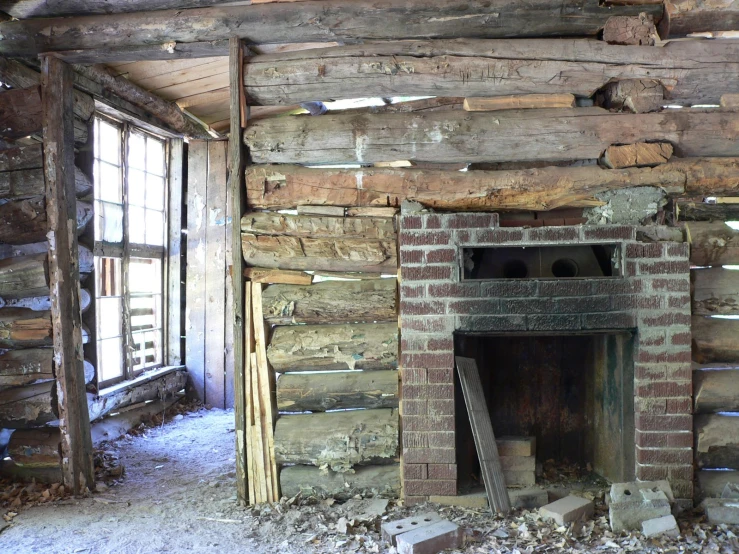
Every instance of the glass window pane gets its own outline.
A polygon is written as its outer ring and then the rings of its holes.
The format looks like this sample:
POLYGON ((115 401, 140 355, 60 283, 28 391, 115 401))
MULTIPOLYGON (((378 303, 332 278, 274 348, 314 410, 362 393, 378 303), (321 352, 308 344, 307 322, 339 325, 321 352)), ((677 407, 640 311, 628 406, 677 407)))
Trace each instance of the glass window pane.
POLYGON ((98 320, 98 339, 104 339, 122 336, 122 302, 120 297, 99 297, 96 312, 98 320))
POLYGON ((96 201, 95 220, 95 236, 96 240, 114 243, 120 243, 123 239, 122 223, 123 215, 123 208, 119 205, 100 201, 96 201))
POLYGON ((128 163, 130 168, 134 168, 144 170, 146 169, 146 140, 143 135, 136 133, 130 133, 129 138, 128 163))
POLYGON ((163 212, 151 210, 146 210, 146 244, 154 246, 163 246, 164 244, 163 238, 164 232, 164 216, 163 212))
POLYGON ((122 351, 122 344, 120 338, 113 338, 99 341, 99 358, 98 360, 100 380, 105 381, 121 377, 123 374, 122 351))
POLYGON ((120 165, 120 152, 121 136, 118 128, 100 119, 98 128, 99 138, 99 151, 96 156, 101 159, 115 165, 120 165))
POLYGON ((96 190, 95 197, 104 200, 118 203, 122 202, 121 172, 119 167, 103 162, 98 162, 97 172, 95 174, 95 188, 96 190))
POLYGON ((164 143, 158 140, 148 137, 147 142, 146 158, 147 166, 147 171, 155 175, 164 176, 164 143))
POLYGON ((146 207, 151 209, 163 211, 164 209, 164 179, 147 173, 146 192, 146 207))
POLYGON ((140 244, 145 244, 146 230, 145 228, 146 224, 145 209, 137 206, 129 206, 129 216, 128 220, 129 226, 129 239, 131 243, 140 244))
POLYGON ((146 194, 147 176, 143 171, 135 169, 130 169, 128 175, 128 198, 129 204, 139 206, 145 206, 146 194))
POLYGON ((111 296, 122 296, 122 263, 120 258, 95 257, 96 284, 96 297, 111 296))
MULTIPOLYGON (((157 259, 135 258, 131 258, 129 265, 129 289, 131 293, 161 293, 161 288, 162 275, 161 268, 161 261, 157 259)), ((148 305, 145 299, 131 298, 131 307, 144 307, 148 305), (139 304, 134 305, 134 302, 139 302, 139 304)))

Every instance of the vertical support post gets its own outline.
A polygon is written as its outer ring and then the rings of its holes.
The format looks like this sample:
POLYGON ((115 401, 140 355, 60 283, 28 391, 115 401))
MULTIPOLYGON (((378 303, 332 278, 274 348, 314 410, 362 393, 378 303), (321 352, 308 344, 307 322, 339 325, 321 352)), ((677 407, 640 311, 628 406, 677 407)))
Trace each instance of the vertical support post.
POLYGON ((232 279, 233 311, 233 328, 234 397, 235 414, 237 495, 241 504, 247 501, 246 456, 246 424, 245 417, 246 395, 244 348, 244 316, 243 275, 244 263, 241 244, 240 220, 244 210, 244 151, 242 139, 242 117, 240 97, 243 86, 243 66, 242 41, 234 36, 229 42, 230 119, 229 152, 229 187, 232 203, 232 255, 230 271, 232 279))
POLYGON ((71 69, 67 64, 52 56, 43 56, 42 61, 42 82, 44 161, 48 230, 51 309, 62 451, 62 467, 65 484, 77 495, 94 486, 94 476, 92 444, 84 375, 84 364, 79 293, 79 260, 76 221, 73 102, 73 78, 71 69))
POLYGON ((181 262, 182 230, 182 197, 184 150, 184 139, 171 139, 169 153, 169 172, 168 176, 169 184, 168 188, 169 214, 168 220, 169 236, 167 251, 168 260, 167 265, 167 290, 168 296, 167 303, 170 308, 167 313, 167 350, 166 363, 171 366, 181 365, 183 359, 182 346, 181 303, 182 305, 181 262))

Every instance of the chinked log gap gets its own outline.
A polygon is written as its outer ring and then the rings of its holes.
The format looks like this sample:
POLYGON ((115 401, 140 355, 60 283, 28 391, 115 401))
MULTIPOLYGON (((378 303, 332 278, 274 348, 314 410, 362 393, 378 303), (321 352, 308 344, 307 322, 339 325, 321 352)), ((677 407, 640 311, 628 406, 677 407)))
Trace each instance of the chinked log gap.
POLYGON ((355 169, 315 169, 292 165, 268 166, 262 165, 252 166, 246 169, 247 200, 251 209, 291 209, 303 204, 351 206, 399 206, 403 200, 417 201, 428 207, 453 210, 546 210, 562 207, 585 207, 593 205, 593 196, 601 192, 636 186, 657 186, 674 195, 730 195, 739 193, 739 158, 701 158, 680 160, 673 158, 669 163, 652 168, 604 169, 596 166, 574 167, 545 167, 530 169, 495 171, 453 171, 373 168, 355 169))
POLYGON ((668 103, 703 104, 718 104, 721 96, 739 91, 739 81, 733 77, 739 72, 739 40, 672 42, 662 48, 643 46, 614 46, 597 40, 550 39, 478 40, 474 39, 396 42, 348 46, 255 56, 246 60, 244 76, 245 90, 251 104, 265 105, 284 104, 289 105, 316 100, 415 95, 483 97, 535 93, 569 93, 588 98, 608 83, 621 80, 650 79, 662 84, 668 103))
POLYGON ((601 7, 598 0, 580 0, 574 3, 567 0, 531 0, 524 5, 516 2, 490 2, 486 0, 450 0, 441 4, 434 0, 413 0, 401 3, 391 0, 362 1, 345 0, 303 1, 298 8, 293 3, 272 3, 248 6, 238 6, 75 17, 54 19, 33 19, 0 23, 0 53, 21 56, 34 56, 42 52, 99 49, 99 63, 106 62, 106 50, 151 44, 153 49, 161 49, 161 44, 225 40, 235 36, 253 44, 266 43, 389 40, 421 38, 453 38, 461 36, 488 38, 516 36, 595 36, 604 26, 608 18, 615 15, 634 16, 644 11, 659 19, 662 12, 662 5, 617 6, 601 7))
POLYGON ((610 145, 660 141, 672 143, 676 156, 739 156, 739 119, 733 113, 670 111, 646 114, 619 114, 596 108, 525 110, 493 113, 437 112, 426 114, 381 114, 362 116, 325 115, 320 117, 287 117, 257 121, 245 131, 244 137, 255 163, 370 163, 400 160, 447 162, 555 161, 598 158, 610 145))

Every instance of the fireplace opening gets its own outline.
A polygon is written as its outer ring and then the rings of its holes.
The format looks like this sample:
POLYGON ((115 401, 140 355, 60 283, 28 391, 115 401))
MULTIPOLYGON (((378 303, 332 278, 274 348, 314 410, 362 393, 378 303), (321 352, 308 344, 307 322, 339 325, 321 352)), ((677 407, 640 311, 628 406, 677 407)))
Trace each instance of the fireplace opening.
MULTIPOLYGON (((495 437, 535 437, 536 482, 545 485, 571 480, 620 482, 633 480, 635 471, 633 333, 621 331, 592 334, 493 334, 459 333, 455 334, 455 355, 476 359, 495 437)), ((458 375, 455 371, 456 443, 459 493, 465 493, 481 485, 480 468, 458 375)), ((508 459, 503 471, 518 471, 508 474, 509 485, 531 485, 534 478, 529 471, 533 464, 507 466, 508 459)))

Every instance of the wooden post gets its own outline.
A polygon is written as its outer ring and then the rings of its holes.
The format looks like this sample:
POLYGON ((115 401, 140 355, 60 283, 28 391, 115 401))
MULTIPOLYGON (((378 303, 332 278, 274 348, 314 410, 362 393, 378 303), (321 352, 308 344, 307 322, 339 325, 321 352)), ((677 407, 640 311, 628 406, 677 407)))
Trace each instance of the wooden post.
POLYGON ((74 136, 72 71, 65 63, 51 56, 43 56, 42 61, 42 83, 44 156, 47 202, 51 307, 62 452, 62 466, 65 483, 78 495, 87 488, 94 489, 94 473, 90 424, 85 387, 79 292, 79 264, 76 225, 76 204, 74 170, 74 136))
POLYGON ((170 143, 169 160, 169 212, 168 217, 169 237, 167 253, 168 257, 167 268, 168 274, 167 285, 168 302, 171 308, 168 312, 167 331, 167 365, 182 365, 183 354, 181 338, 182 334, 181 315, 182 294, 181 277, 182 216, 182 192, 184 149, 184 141, 180 139, 172 139, 170 143))
POLYGON ((246 394, 244 352, 244 306, 242 278, 244 264, 241 247, 240 218, 244 211, 245 202, 242 197, 244 192, 243 153, 241 134, 241 106, 240 97, 243 86, 242 69, 243 65, 241 51, 243 42, 238 38, 231 38, 229 42, 230 117, 229 156, 230 166, 228 187, 232 202, 230 230, 232 234, 232 255, 230 273, 232 278, 233 316, 233 345, 235 422, 236 438, 237 493, 240 503, 245 503, 247 499, 246 464, 246 427, 245 412, 246 394))

